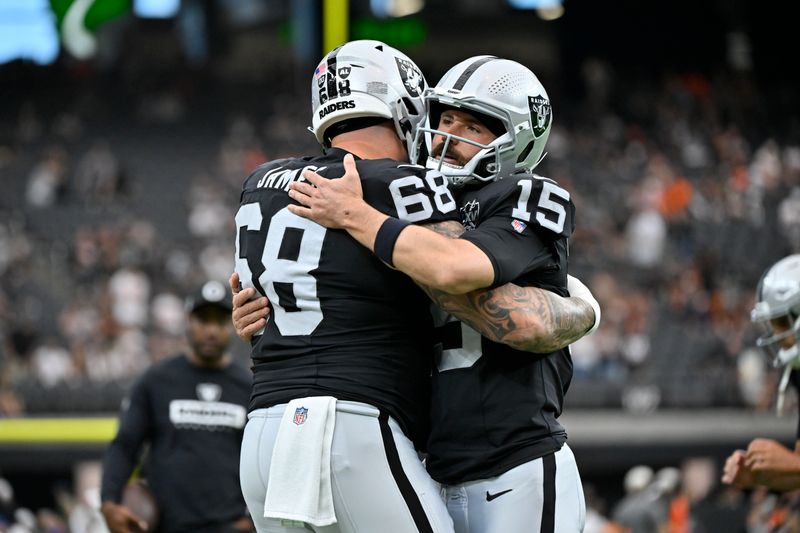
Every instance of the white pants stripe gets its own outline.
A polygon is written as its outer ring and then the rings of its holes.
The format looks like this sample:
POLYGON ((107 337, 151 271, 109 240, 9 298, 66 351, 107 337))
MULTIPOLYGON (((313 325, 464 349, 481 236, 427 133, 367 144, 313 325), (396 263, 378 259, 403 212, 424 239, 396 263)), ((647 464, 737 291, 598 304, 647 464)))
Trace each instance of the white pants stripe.
POLYGON ((469 482, 445 487, 448 510, 453 519, 456 533, 578 533, 583 531, 585 520, 585 505, 579 472, 572 450, 566 444, 558 452, 518 466, 494 478, 469 482))
POLYGON ((285 405, 253 411, 245 428, 240 461, 240 478, 243 494, 259 533, 295 533, 311 531, 324 533, 453 533, 453 526, 444 503, 439 485, 427 474, 410 440, 405 436, 396 422, 371 406, 356 402, 337 401, 336 418, 331 455, 332 487, 337 524, 324 527, 314 527, 301 523, 263 518, 263 511, 270 460, 285 405))

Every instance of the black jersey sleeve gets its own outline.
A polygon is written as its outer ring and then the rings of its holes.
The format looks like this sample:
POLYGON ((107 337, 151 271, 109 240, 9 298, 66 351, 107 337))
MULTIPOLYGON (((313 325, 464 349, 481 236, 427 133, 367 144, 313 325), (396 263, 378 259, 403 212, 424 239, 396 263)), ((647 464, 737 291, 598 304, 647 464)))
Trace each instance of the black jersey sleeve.
MULTIPOLYGON (((790 382, 794 388, 799 398, 800 396, 800 372, 797 370, 793 370, 790 375, 790 382)), ((798 409, 798 423, 796 431, 796 440, 800 441, 800 406, 798 409)))
POLYGON ((485 186, 478 196, 487 209, 480 214, 477 227, 461 236, 479 247, 489 258, 495 270, 494 287, 510 282, 531 271, 550 268, 557 269, 563 260, 560 256, 566 248, 564 243, 574 229, 574 206, 568 192, 549 179, 527 175, 513 180, 502 180, 485 186))
POLYGON ((425 224, 450 220, 460 220, 456 202, 450 190, 447 179, 439 172, 415 165, 402 164, 389 160, 376 160, 357 162, 359 172, 362 177, 362 183, 365 201, 383 213, 415 224, 425 224))
POLYGON ((102 501, 108 501, 119 502, 124 488, 137 463, 143 443, 147 440, 150 430, 149 402, 146 384, 147 373, 134 384, 120 415, 118 432, 116 436, 106 449, 103 461, 103 471, 101 487, 101 495, 102 501))

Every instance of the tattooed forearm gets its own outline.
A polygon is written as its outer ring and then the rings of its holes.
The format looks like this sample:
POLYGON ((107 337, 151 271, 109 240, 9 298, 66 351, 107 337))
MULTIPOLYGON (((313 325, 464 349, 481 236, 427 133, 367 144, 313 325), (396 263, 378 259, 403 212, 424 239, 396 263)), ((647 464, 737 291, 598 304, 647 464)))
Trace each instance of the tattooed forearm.
POLYGON ((594 325, 594 312, 589 304, 579 298, 564 298, 543 289, 508 284, 495 289, 483 289, 463 295, 454 295, 426 287, 422 287, 435 303, 443 310, 455 316, 490 340, 508 345, 519 350, 537 353, 549 353, 562 348, 581 338, 594 325))
POLYGON ((425 227, 441 235, 452 238, 457 238, 464 233, 465 230, 462 224, 456 221, 445 221, 427 224, 426 223, 425 227))

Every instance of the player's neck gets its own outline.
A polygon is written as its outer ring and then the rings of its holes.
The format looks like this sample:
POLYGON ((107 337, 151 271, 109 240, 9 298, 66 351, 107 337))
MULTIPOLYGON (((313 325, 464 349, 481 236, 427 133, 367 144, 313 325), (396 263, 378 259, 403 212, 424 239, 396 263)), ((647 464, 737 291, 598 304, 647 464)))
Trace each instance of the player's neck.
POLYGON ((215 358, 202 358, 191 350, 188 350, 187 357, 191 365, 202 368, 215 369, 222 369, 228 366, 231 361, 231 356, 227 353, 215 358))
POLYGON ((399 161, 408 161, 408 155, 404 145, 397 136, 392 124, 380 124, 339 134, 332 141, 332 147, 343 149, 363 159, 380 159, 387 158, 399 161))

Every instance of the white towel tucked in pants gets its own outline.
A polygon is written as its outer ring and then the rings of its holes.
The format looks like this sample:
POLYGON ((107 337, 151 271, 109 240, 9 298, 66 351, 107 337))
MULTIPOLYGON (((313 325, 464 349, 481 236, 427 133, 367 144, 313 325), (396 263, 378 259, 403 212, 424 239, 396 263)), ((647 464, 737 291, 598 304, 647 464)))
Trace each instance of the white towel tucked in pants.
POLYGON ((301 521, 316 526, 324 526, 336 523, 331 484, 330 454, 335 424, 336 397, 308 397, 290 401, 284 412, 272 456, 264 508, 264 517, 301 521))

